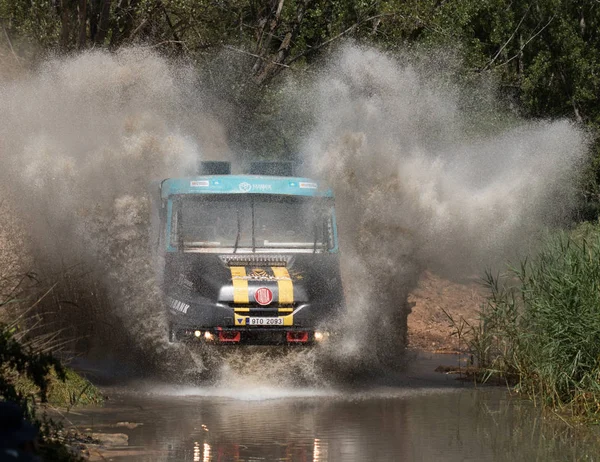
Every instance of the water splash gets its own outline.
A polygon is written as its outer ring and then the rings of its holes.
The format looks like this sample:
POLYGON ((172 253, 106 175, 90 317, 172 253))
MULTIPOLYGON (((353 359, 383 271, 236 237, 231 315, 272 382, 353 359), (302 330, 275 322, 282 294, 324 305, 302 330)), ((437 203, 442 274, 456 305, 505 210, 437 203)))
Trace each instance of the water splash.
POLYGON ((567 121, 524 121, 504 110, 487 82, 468 86, 452 79, 451 59, 447 56, 393 57, 372 48, 345 45, 333 55, 315 80, 302 90, 304 110, 312 112, 315 124, 304 145, 305 157, 316 172, 333 186, 336 195, 349 313, 344 319, 347 336, 339 350, 341 358, 350 358, 351 363, 375 356, 395 360, 406 339, 407 296, 414 287, 421 270, 427 268, 454 277, 476 274, 521 252, 529 246, 544 226, 556 224, 567 216, 573 203, 575 178, 587 152, 587 138, 583 131, 567 121))
POLYGON ((17 80, 0 83, 1 120, 0 127, 0 179, 14 197, 13 206, 26 230, 37 265, 47 274, 56 274, 78 264, 90 278, 70 284, 70 293, 64 294, 66 299, 80 301, 79 310, 66 311, 65 305, 56 307, 72 319, 60 320, 80 327, 80 332, 103 337, 103 346, 123 343, 119 336, 124 329, 129 339, 123 349, 132 344, 157 361, 163 360, 167 348, 164 310, 159 301, 150 230, 150 203, 151 183, 168 177, 193 173, 206 145, 222 157, 230 155, 219 124, 202 112, 202 102, 195 96, 196 76, 189 67, 168 61, 147 49, 135 48, 112 53, 93 51, 65 58, 49 59, 36 71, 17 80), (95 301, 99 291, 107 295, 108 304, 95 301))
MULTIPOLYGON (((451 77, 456 61, 447 56, 394 57, 371 48, 346 45, 333 52, 315 76, 282 85, 282 94, 290 100, 281 119, 291 123, 309 119, 310 125, 290 132, 306 134, 301 141, 303 155, 316 174, 330 183, 336 192, 348 313, 341 321, 343 340, 316 352, 292 355, 285 361, 260 362, 261 354, 242 364, 233 356, 226 358, 220 382, 236 383, 257 376, 256 386, 281 379, 286 383, 317 383, 359 368, 373 371, 377 361, 397 363, 405 341, 408 295, 424 267, 453 276, 468 275, 524 249, 541 227, 563 219, 571 207, 573 178, 587 151, 586 135, 567 121, 524 121, 502 110, 492 84, 460 83, 451 77)), ((232 160, 226 135, 228 115, 218 113, 219 104, 212 104, 213 115, 207 116, 195 71, 184 64, 169 61, 144 48, 134 48, 110 53, 95 51, 46 61, 36 72, 0 84, 0 179, 14 198, 13 204, 38 264, 53 273, 80 262, 108 295, 108 306, 90 306, 83 295, 99 291, 97 285, 75 287, 83 297, 82 322, 101 324, 106 309, 117 316, 118 324, 100 331, 114 343, 121 329, 156 364, 169 371, 173 351, 166 344, 164 311, 157 293, 150 224, 150 182, 193 172, 198 159, 232 160)), ((204 363, 192 354, 191 368, 201 369, 204 363)))

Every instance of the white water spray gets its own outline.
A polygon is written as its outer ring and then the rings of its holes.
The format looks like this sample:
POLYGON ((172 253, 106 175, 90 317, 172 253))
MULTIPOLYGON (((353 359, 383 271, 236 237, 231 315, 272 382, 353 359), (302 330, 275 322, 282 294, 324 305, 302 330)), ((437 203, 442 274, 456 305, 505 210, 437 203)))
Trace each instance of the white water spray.
POLYGON ((66 305, 56 307, 74 319, 61 322, 76 324, 85 332, 102 336, 104 345, 117 344, 123 327, 146 356, 160 355, 167 348, 164 312, 158 295, 152 254, 154 249, 150 236, 150 194, 153 183, 168 177, 194 173, 205 143, 222 157, 229 155, 228 146, 214 120, 203 114, 201 100, 193 98, 196 86, 195 75, 190 68, 172 63, 145 49, 127 49, 115 53, 89 52, 66 58, 47 60, 37 71, 18 80, 0 83, 0 140, 0 180, 13 199, 13 207, 27 231, 32 255, 45 274, 60 274, 75 265, 91 277, 70 284, 71 290, 62 297, 68 300, 80 300, 78 310, 66 311, 66 305), (97 303, 98 291, 108 296, 108 305, 97 303))
POLYGON ((405 341, 408 293, 414 288, 422 268, 438 271, 452 277, 480 274, 486 268, 503 262, 527 248, 545 226, 556 224, 565 218, 573 205, 576 175, 586 156, 588 141, 583 131, 567 121, 526 122, 499 110, 501 106, 485 82, 478 88, 463 88, 444 73, 444 60, 434 57, 420 62, 406 58, 395 58, 371 48, 345 46, 332 56, 315 81, 300 91, 309 96, 304 101, 314 116, 314 129, 304 144, 305 155, 318 174, 331 183, 336 193, 349 313, 344 319, 344 330, 350 333, 337 351, 352 362, 372 356, 368 352, 394 359, 405 341))
MULTIPOLYGON (((528 122, 495 114, 499 105, 488 85, 467 91, 447 77, 442 66, 433 76, 435 58, 427 65, 387 55, 374 49, 347 45, 333 53, 314 79, 282 87, 292 100, 286 110, 301 110, 313 121, 302 144, 305 158, 335 190, 349 314, 342 320, 344 336, 340 343, 315 353, 346 367, 372 364, 373 358, 397 359, 405 340, 407 297, 424 267, 456 276, 477 272, 522 250, 541 227, 562 219, 571 207, 573 178, 587 151, 585 133, 566 121, 528 122)), ((14 208, 27 231, 31 252, 40 265, 54 271, 74 263, 84 264, 109 296, 110 308, 142 350, 150 355, 167 350, 163 312, 156 289, 148 192, 152 181, 193 172, 198 159, 231 160, 221 114, 205 115, 195 74, 189 67, 172 63, 145 49, 127 49, 115 53, 93 52, 47 61, 39 70, 16 81, 0 83, 0 180, 11 193, 14 208)), ((324 381, 314 354, 297 354, 285 360, 268 361, 268 375, 257 360, 254 368, 223 369, 222 383, 253 377, 285 378, 286 385, 296 380, 290 370, 312 383, 324 381)))

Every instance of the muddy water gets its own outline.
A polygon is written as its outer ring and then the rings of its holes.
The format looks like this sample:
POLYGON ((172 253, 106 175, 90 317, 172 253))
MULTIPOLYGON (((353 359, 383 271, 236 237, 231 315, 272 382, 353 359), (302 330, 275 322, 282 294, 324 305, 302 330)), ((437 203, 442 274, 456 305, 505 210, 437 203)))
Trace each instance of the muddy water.
POLYGON ((113 441, 92 449, 92 457, 98 460, 133 461, 397 461, 431 461, 598 460, 598 434, 572 428, 555 419, 545 418, 530 403, 509 395, 503 387, 477 387, 457 381, 453 377, 433 372, 433 365, 440 361, 448 362, 447 358, 420 356, 409 370, 399 376, 385 379, 372 386, 353 389, 280 388, 274 383, 259 387, 182 387, 144 382, 107 390, 112 398, 104 408, 84 410, 67 416, 71 423, 84 430, 102 433, 104 439, 113 441))

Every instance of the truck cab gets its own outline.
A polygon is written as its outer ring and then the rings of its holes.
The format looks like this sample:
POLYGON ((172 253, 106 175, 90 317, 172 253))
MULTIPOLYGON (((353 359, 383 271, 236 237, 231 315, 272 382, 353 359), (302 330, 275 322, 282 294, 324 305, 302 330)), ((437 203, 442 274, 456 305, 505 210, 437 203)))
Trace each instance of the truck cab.
POLYGON ((168 313, 170 341, 204 342, 223 345, 244 344, 307 345, 327 340, 333 321, 344 309, 334 199, 331 189, 312 179, 293 176, 251 174, 232 176, 222 164, 218 169, 221 173, 163 180, 160 187, 160 246, 163 266, 162 291, 168 313))

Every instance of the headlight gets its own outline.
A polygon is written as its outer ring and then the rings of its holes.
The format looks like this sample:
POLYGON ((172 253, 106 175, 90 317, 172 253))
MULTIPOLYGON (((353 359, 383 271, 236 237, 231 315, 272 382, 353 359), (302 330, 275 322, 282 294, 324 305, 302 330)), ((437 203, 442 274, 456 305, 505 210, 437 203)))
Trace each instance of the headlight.
POLYGON ((315 341, 320 342, 327 339, 329 336, 329 332, 323 332, 317 331, 314 333, 314 337, 315 341))

